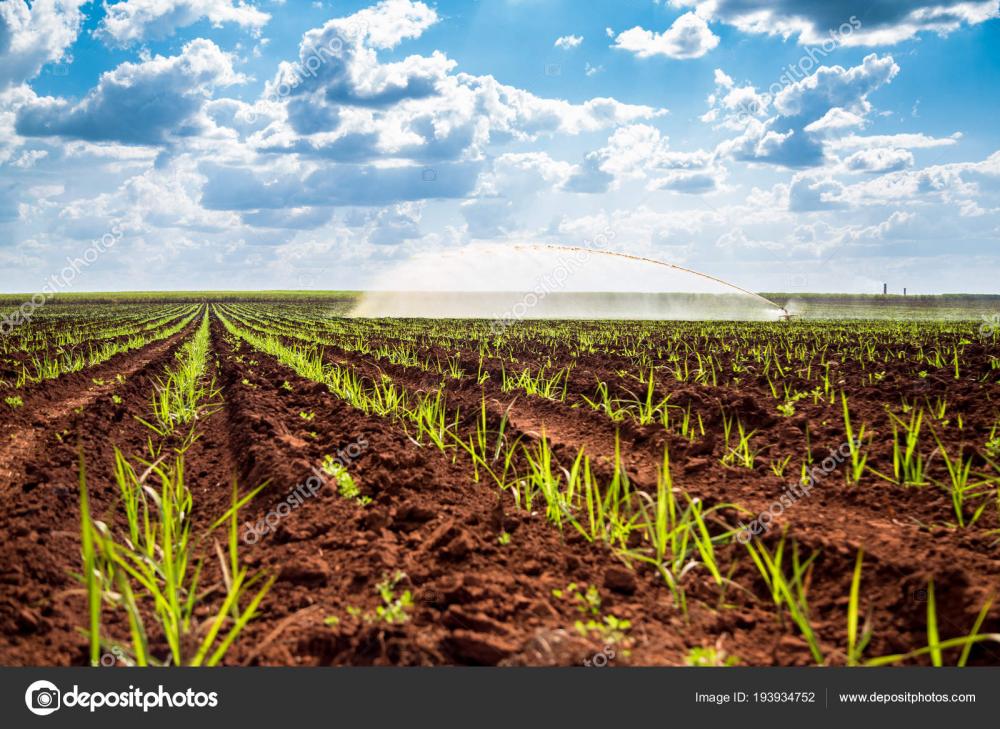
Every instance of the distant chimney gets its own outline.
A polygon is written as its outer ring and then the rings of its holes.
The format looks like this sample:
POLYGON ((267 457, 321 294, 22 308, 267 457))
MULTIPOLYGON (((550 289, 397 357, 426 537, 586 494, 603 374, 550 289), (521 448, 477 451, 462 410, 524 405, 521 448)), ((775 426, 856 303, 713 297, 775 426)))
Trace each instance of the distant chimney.
POLYGON ((887 283, 883 283, 883 295, 887 295, 887 283))

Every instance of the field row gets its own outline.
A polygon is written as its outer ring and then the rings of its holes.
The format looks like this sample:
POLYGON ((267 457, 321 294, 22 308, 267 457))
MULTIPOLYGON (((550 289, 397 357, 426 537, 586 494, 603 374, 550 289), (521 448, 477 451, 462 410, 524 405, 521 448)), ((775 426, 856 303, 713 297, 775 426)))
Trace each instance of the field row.
POLYGON ((1000 614, 992 600, 999 576, 1000 470, 997 466, 997 375, 991 342, 966 323, 909 328, 868 324, 878 347, 840 325, 515 324, 498 331, 491 324, 344 320, 291 304, 226 303, 178 311, 165 336, 23 389, 25 399, 1 428, 0 473, 11 474, 4 520, 5 582, 18 586, 0 604, 6 663, 260 663, 283 664, 451 663, 564 664, 612 660, 635 664, 996 663, 1000 614), (812 384, 815 396, 793 398, 812 384))

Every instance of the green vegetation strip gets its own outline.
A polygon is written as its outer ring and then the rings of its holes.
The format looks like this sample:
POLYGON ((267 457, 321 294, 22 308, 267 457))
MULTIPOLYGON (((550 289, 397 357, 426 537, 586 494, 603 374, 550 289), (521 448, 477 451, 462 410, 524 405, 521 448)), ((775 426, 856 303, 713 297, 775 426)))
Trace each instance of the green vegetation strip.
POLYGON ((209 316, 206 310, 198 331, 180 353, 178 364, 159 381, 153 402, 156 424, 145 423, 161 440, 156 444, 149 438, 149 461, 139 461, 141 472, 116 447, 114 476, 126 527, 124 533, 115 532, 115 519, 99 520, 92 515, 82 451, 80 469, 80 501, 83 572, 81 576, 88 595, 90 659, 97 666, 103 649, 125 657, 130 665, 218 665, 256 612, 275 580, 260 573, 251 575, 239 562, 238 511, 259 492, 263 485, 241 497, 234 481, 231 507, 200 536, 192 535, 193 498, 185 477, 185 453, 197 436, 195 425, 218 404, 213 401, 218 392, 206 379, 209 316), (104 609, 125 611, 131 639, 123 645, 102 634, 102 614, 104 609), (203 554, 214 551, 218 559, 222 584, 202 586, 203 554), (226 551, 215 541, 212 549, 207 542, 221 527, 227 527, 226 551), (166 652, 157 652, 158 639, 166 643, 166 652))

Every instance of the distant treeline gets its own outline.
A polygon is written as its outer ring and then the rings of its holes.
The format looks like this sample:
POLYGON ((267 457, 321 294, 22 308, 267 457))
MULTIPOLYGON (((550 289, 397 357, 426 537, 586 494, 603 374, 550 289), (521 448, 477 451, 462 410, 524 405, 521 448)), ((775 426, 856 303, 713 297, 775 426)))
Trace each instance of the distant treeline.
MULTIPOLYGON (((56 294, 46 303, 67 304, 163 303, 256 302, 276 302, 280 301, 303 302, 313 301, 327 303, 338 301, 352 301, 359 296, 361 292, 351 291, 287 291, 276 290, 272 291, 182 291, 118 292, 69 292, 56 294)), ((0 294, 0 305, 17 305, 32 299, 32 294, 0 294)))
MULTIPOLYGON (((1000 316, 1000 294, 899 295, 763 292, 759 295, 786 309, 796 318, 813 319, 976 319, 1000 316)), ((578 304, 577 299, 590 298, 592 309, 585 318, 687 318, 662 316, 663 306, 696 305, 689 318, 747 318, 745 308, 752 302, 742 295, 616 292, 553 292, 547 298, 548 311, 534 310, 528 317, 580 318, 559 310, 560 304, 567 302, 578 304)), ((283 302, 349 305, 358 300, 363 291, 343 291, 271 290, 267 291, 191 291, 69 292, 56 294, 45 303, 67 305, 101 304, 170 303, 283 302)), ((32 294, 0 294, 0 307, 17 307, 32 299, 32 294)), ((483 293, 451 292, 449 300, 468 296, 467 304, 488 295, 483 293)), ((451 301, 450 313, 415 313, 414 316, 453 317, 455 301, 451 301)), ((424 298, 444 295, 424 293, 424 298)))
POLYGON ((1000 301, 1000 294, 944 294, 922 295, 880 294, 793 293, 775 293, 761 292, 760 295, 780 305, 795 300, 836 303, 870 303, 875 304, 891 302, 893 305, 908 304, 916 306, 941 304, 954 305, 958 304, 975 305, 994 305, 1000 301))

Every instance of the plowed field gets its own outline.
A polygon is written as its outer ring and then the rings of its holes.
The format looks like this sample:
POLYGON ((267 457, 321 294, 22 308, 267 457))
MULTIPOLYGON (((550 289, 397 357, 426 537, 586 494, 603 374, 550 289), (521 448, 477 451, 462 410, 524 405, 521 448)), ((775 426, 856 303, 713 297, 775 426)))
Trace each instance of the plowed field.
POLYGON ((335 307, 269 302, 128 308, 127 331, 114 331, 119 310, 82 304, 6 337, 0 384, 0 665, 54 665, 216 662, 237 665, 620 665, 997 664, 1000 606, 992 602, 1000 583, 1000 354, 996 331, 975 323, 822 322, 726 323, 417 321, 344 319, 335 307), (69 352, 85 361, 42 378, 38 367, 69 352), (76 341, 61 345, 54 334, 75 316, 88 318, 76 341), (120 345, 104 359, 91 355, 105 341, 120 345))

